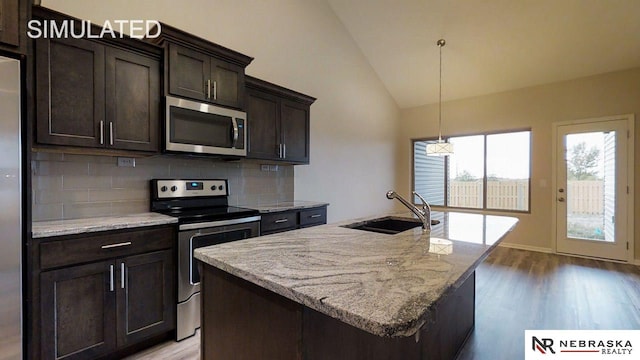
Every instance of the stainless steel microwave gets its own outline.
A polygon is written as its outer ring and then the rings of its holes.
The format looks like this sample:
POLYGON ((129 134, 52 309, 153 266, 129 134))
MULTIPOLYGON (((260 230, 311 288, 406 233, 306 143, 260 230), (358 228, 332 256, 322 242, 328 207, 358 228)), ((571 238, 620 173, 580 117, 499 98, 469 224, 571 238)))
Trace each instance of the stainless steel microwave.
POLYGON ((246 131, 247 119, 246 113, 213 105, 174 97, 166 96, 165 150, 170 151, 204 154, 239 156, 246 156, 246 149, 247 135, 246 131))

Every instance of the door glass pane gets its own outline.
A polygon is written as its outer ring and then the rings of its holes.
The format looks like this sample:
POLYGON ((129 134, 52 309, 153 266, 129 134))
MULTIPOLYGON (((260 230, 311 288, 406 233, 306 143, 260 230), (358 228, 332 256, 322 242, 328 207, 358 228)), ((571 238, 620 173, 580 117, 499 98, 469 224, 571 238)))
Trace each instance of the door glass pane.
POLYGON ((484 162, 484 135, 474 135, 476 136, 455 137, 449 138, 455 150, 453 155, 449 155, 449 198, 448 205, 452 207, 482 208, 483 194, 484 162))
POLYGON ((566 197, 567 205, 567 237, 580 239, 613 242, 615 230, 615 146, 615 131, 572 134, 566 136, 566 150, 565 154, 567 181, 566 197))
MULTIPOLYGON (((424 197, 427 202, 431 205, 435 205, 444 206, 445 192, 445 157, 437 156, 426 156, 426 145, 430 143, 435 143, 435 140, 427 141, 414 141, 414 190, 419 194, 424 197)), ((416 196, 413 201, 417 204, 421 203, 420 199, 416 196)))
POLYGON ((498 209, 522 211, 529 211, 530 149, 530 131, 516 132, 487 135, 487 209, 498 209))

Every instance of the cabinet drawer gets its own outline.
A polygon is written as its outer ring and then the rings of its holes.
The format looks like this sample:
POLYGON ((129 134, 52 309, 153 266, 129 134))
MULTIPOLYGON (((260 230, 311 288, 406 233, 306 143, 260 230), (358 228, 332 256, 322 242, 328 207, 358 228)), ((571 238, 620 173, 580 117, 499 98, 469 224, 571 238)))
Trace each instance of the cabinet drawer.
POLYGON ((262 215, 261 228, 262 233, 272 232, 280 230, 293 229, 297 228, 297 217, 298 213, 294 211, 295 212, 280 212, 272 214, 266 214, 262 215))
POLYGON ((175 241, 175 227, 161 227, 141 230, 133 229, 110 231, 92 234, 73 235, 57 238, 56 240, 39 243, 40 265, 41 269, 45 269, 95 261, 107 259, 156 250, 172 248, 175 241))
POLYGON ((325 206, 320 208, 316 208, 303 210, 300 211, 300 226, 304 227, 305 226, 309 226, 322 224, 326 224, 327 210, 325 206))

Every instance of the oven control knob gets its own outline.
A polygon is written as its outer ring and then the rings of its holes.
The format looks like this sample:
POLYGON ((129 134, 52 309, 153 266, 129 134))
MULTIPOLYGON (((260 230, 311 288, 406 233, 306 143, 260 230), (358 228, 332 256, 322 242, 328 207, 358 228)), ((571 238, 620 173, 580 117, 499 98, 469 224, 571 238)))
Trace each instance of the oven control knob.
POLYGON ((217 190, 216 189, 216 186, 214 185, 212 185, 210 189, 213 191, 217 190))
POLYGON ((174 192, 177 190, 177 185, 176 187, 175 185, 171 187, 171 191, 174 192))
POLYGON ((166 192, 167 190, 167 186, 163 186, 159 189, 163 192, 166 192))
POLYGON ((222 191, 224 188, 223 184, 222 186, 221 184, 219 187, 218 185, 218 190, 222 191))

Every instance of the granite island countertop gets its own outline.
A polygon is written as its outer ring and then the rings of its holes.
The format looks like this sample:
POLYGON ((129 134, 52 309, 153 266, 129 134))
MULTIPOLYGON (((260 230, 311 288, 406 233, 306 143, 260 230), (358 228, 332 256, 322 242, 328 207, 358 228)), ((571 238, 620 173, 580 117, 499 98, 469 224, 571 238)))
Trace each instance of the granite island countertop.
POLYGON ((462 283, 516 224, 518 219, 510 217, 450 212, 433 212, 432 219, 441 220, 440 224, 434 226, 430 235, 423 234, 420 227, 394 235, 383 234, 341 227, 344 225, 366 220, 360 219, 292 231, 197 249, 194 256, 203 262, 276 293, 289 299, 377 336, 394 337, 413 335, 426 323, 432 320, 434 304, 462 283))
POLYGON ((114 216, 108 216, 96 218, 90 218, 48 221, 37 221, 32 223, 32 238, 42 238, 56 236, 112 230, 177 223, 178 218, 174 217, 152 212, 142 213, 114 216))

